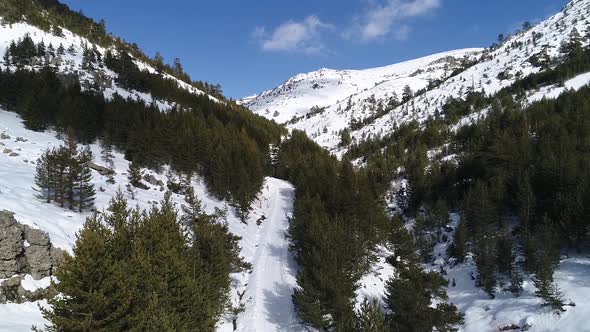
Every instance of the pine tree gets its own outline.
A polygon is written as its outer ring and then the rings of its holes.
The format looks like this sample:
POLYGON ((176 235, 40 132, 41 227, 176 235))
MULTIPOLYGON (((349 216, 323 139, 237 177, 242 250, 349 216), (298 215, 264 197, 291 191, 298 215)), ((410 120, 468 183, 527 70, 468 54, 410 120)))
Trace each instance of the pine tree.
POLYGON ((50 173, 49 166, 48 162, 49 150, 46 150, 37 161, 35 180, 36 190, 40 192, 39 197, 44 200, 48 203, 50 203, 52 198, 51 191, 50 173))
POLYGON ((402 103, 406 103, 411 100, 414 96, 414 94, 410 86, 409 85, 405 85, 403 89, 402 96, 402 103))
POLYGON ((458 262, 460 263, 464 262, 467 252, 467 238, 465 222, 461 221, 458 225, 455 231, 453 243, 449 248, 449 255, 457 259, 458 262))
POLYGON ((551 220, 546 215, 539 231, 540 242, 544 244, 537 248, 537 256, 535 273, 533 277, 533 283, 537 289, 535 294, 543 300, 545 305, 549 306, 553 309, 560 312, 565 312, 562 293, 553 281, 553 273, 559 262, 559 244, 555 236, 555 228, 551 220))
POLYGON ((133 161, 129 163, 128 170, 128 179, 130 184, 134 187, 143 189, 146 186, 140 181, 142 180, 141 169, 138 164, 138 163, 133 161))
POLYGON ((455 326, 463 322, 462 316, 454 305, 446 303, 447 297, 444 287, 449 283, 436 272, 425 272, 417 265, 413 264, 401 270, 398 277, 394 277, 387 282, 386 289, 386 300, 391 313, 388 318, 391 331, 431 331, 435 329, 439 331, 456 331, 455 326), (431 305, 434 301, 439 303, 435 306, 431 305))
POLYGON ((498 270, 500 273, 509 274, 511 270, 514 257, 512 250, 512 239, 509 233, 505 231, 497 237, 496 244, 496 257, 498 270))
POLYGON ((54 297, 48 301, 51 309, 42 309, 45 318, 50 322, 49 331, 76 331, 105 330, 116 319, 121 317, 113 317, 112 309, 123 305, 107 294, 105 287, 109 282, 109 274, 112 270, 113 263, 107 241, 111 232, 100 222, 99 217, 95 214, 87 220, 84 226, 77 236, 76 243, 73 250, 74 256, 67 255, 64 261, 56 272, 56 276, 60 282, 53 285, 59 293, 67 295, 54 297))
POLYGON ((42 194, 39 196, 47 202, 55 201, 62 207, 68 206, 68 208, 82 212, 93 207, 95 192, 92 182, 92 173, 88 165, 92 158, 92 154, 89 148, 79 149, 74 137, 70 135, 66 142, 66 146, 61 146, 56 149, 46 150, 38 162, 35 181, 36 186, 42 194))
POLYGON ((96 192, 94 186, 91 182, 92 178, 92 173, 90 168, 88 165, 92 158, 92 153, 88 146, 81 151, 77 157, 76 178, 76 190, 78 198, 78 202, 79 212, 90 209, 93 207, 96 192))
POLYGON ((518 297, 521 295, 523 288, 523 274, 520 267, 519 268, 518 264, 513 264, 513 265, 510 270, 510 285, 509 289, 512 294, 516 297, 518 297))
POLYGON ((485 235, 476 240, 476 263, 478 271, 478 284, 492 299, 495 298, 495 288, 497 283, 496 272, 497 274, 496 248, 494 239, 489 235, 485 235))
POLYGON ((101 141, 100 139, 101 155, 101 159, 105 164, 108 169, 113 170, 114 170, 115 165, 114 164, 114 159, 113 148, 112 143, 108 134, 105 134, 105 135, 101 141))
POLYGON ((380 302, 376 300, 369 301, 366 298, 361 305, 360 309, 358 310, 357 315, 355 327, 355 331, 364 332, 382 332, 387 331, 387 326, 384 313, 383 313, 380 302))

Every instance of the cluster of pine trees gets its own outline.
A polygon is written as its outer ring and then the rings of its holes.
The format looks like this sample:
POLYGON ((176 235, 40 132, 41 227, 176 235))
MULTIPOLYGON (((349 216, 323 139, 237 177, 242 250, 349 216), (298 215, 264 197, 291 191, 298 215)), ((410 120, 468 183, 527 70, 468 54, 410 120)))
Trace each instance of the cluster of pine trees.
POLYGON ((49 323, 47 331, 213 331, 220 315, 227 309, 230 280, 229 274, 249 267, 239 258, 238 238, 230 234, 223 220, 223 214, 208 215, 202 212, 200 201, 190 191, 183 206, 184 213, 182 219, 168 199, 145 213, 130 209, 120 192, 111 202, 108 211, 89 217, 78 235, 73 256, 68 256, 57 271, 58 283, 53 286, 62 294, 49 300, 50 310, 42 310, 49 323))
POLYGON ((91 182, 92 178, 91 170, 87 164, 92 161, 92 153, 88 147, 80 149, 73 134, 70 134, 64 145, 57 148, 49 149, 44 152, 37 162, 35 181, 39 193, 39 197, 49 203, 53 201, 60 206, 81 212, 92 208, 94 204, 95 189, 91 182))
MULTIPOLYGON (((445 305, 445 310, 427 309, 434 299, 445 300, 444 279, 436 279, 435 274, 422 274, 416 261, 408 260, 407 266, 409 273, 404 277, 416 287, 422 287, 429 295, 414 307, 395 304, 396 294, 391 296, 388 305, 394 312, 390 315, 385 315, 379 304, 366 302, 360 312, 354 309, 354 300, 359 280, 372 264, 375 245, 391 238, 397 241, 404 234, 396 232, 398 224, 388 219, 384 214, 384 209, 375 187, 374 177, 379 176, 364 170, 355 170, 349 160, 339 161, 313 142, 302 132, 294 131, 289 139, 282 143, 277 156, 277 175, 294 183, 297 189, 294 213, 289 230, 292 251, 299 266, 298 287, 294 292, 293 299, 298 316, 307 324, 320 329, 344 331, 392 331, 403 330, 401 325, 410 326, 414 323, 406 319, 414 314, 416 308, 439 315, 419 326, 451 327, 461 321, 455 307, 445 305), (421 279, 428 279, 431 285, 424 284, 421 279)), ((413 238, 404 237, 407 241, 402 245, 410 255, 413 251, 413 238)), ((390 289, 398 289, 397 284, 390 289)))
MULTIPOLYGON (((116 95, 109 101, 105 101, 101 93, 91 90, 82 90, 76 77, 57 74, 52 68, 44 67, 38 71, 18 70, 0 70, 0 104, 4 109, 15 111, 21 115, 27 128, 34 130, 44 130, 51 126, 61 132, 70 127, 75 130, 77 139, 89 144, 99 138, 109 136, 109 145, 125 153, 127 158, 136 162, 140 165, 158 170, 162 165, 169 164, 175 171, 187 174, 197 174, 203 176, 211 192, 220 198, 231 200, 245 216, 250 203, 260 189, 267 170, 267 159, 269 145, 278 140, 284 129, 273 123, 252 114, 237 105, 221 103, 210 100, 208 96, 190 96, 184 104, 164 113, 155 105, 146 106, 144 102, 126 99, 116 95)), ((157 77, 152 77, 150 81, 156 81, 157 77)))

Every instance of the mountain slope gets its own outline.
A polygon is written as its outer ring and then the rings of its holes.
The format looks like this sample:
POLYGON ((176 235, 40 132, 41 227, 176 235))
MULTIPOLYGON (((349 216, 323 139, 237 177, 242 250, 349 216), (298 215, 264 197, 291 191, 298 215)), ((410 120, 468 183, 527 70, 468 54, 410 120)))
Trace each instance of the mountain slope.
POLYGON ((359 98, 383 91, 387 91, 391 95, 396 94, 401 98, 404 86, 408 85, 415 91, 425 88, 432 81, 440 80, 449 75, 460 66, 462 60, 471 59, 479 54, 483 49, 465 49, 441 53, 388 66, 363 70, 336 70, 324 68, 314 72, 296 75, 277 87, 254 96, 242 99, 241 103, 256 113, 274 119, 280 123, 284 123, 294 118, 301 117, 309 113, 312 107, 326 108, 336 104, 341 105, 346 103, 349 98, 359 98))
MULTIPOLYGON (((487 49, 466 49, 432 56, 391 66, 360 71, 339 71, 327 70, 297 75, 278 87, 241 101, 255 113, 284 122, 291 120, 294 116, 299 118, 287 123, 288 128, 303 130, 320 145, 334 152, 338 152, 341 139, 340 134, 342 130, 350 131, 353 140, 358 142, 370 137, 377 138, 389 133, 395 126, 414 120, 423 121, 437 112, 451 98, 464 98, 472 91, 492 94, 522 78, 542 70, 543 59, 555 59, 561 56, 560 47, 567 40, 575 29, 581 36, 585 35, 590 25, 590 0, 575 0, 566 5, 562 11, 535 25, 509 37, 499 46, 487 49), (399 105, 388 107, 391 97, 396 94, 399 99, 405 84, 409 84, 413 92, 425 88, 424 92, 399 105), (458 60, 466 57, 474 62, 461 66, 458 60), (308 111, 314 105, 325 109, 314 112, 308 111), (428 87, 429 80, 440 80, 428 87), (420 68, 424 69, 424 73, 415 72, 420 68), (444 59, 452 55, 456 59, 444 59), (318 89, 313 89, 314 84, 318 84, 318 89)), ((584 39, 585 46, 590 41, 584 39)), ((586 78, 583 84, 590 82, 586 78)))

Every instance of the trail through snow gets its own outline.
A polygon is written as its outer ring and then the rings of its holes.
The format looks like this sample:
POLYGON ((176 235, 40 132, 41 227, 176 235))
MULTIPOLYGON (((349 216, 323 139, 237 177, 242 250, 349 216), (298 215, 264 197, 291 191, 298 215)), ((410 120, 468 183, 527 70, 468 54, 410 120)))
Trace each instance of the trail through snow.
POLYGON ((245 305, 245 311, 237 317, 237 330, 245 332, 264 331, 302 331, 303 327, 298 323, 291 298, 293 290, 296 286, 296 264, 292 255, 289 251, 289 245, 286 236, 290 216, 293 208, 294 194, 294 187, 287 182, 272 178, 267 178, 266 189, 262 196, 266 199, 262 202, 262 215, 266 216, 256 231, 254 252, 252 258, 253 271, 247 277, 242 301, 245 305))

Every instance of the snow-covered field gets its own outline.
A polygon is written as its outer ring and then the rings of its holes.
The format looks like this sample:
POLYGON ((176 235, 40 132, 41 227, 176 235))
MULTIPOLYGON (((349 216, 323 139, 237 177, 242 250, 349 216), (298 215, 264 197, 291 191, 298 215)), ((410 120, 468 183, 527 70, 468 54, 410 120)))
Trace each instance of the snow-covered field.
MULTIPOLYGON (((295 286, 296 266, 289 251, 285 234, 294 199, 294 188, 289 183, 268 177, 258 198, 253 204, 253 209, 247 224, 242 223, 230 209, 228 215, 229 230, 242 238, 240 243, 242 256, 253 265, 253 273, 234 274, 232 297, 234 304, 244 303, 246 311, 238 317, 239 331, 302 331, 295 319, 291 299, 292 290, 295 286), (256 221, 263 216, 267 218, 258 226, 256 221), (246 291, 240 302, 238 294, 246 291)), ((0 209, 14 211, 17 221, 48 232, 53 245, 71 251, 77 233, 90 213, 79 214, 42 201, 35 197, 37 193, 34 188, 35 161, 45 149, 62 144, 53 131, 35 132, 25 129, 17 114, 0 110, 0 132, 11 137, 0 141, 0 209), (4 153, 6 149, 19 155, 14 157, 4 153)), ((116 185, 106 183, 107 178, 93 171, 93 182, 97 191, 95 204, 98 210, 103 210, 119 189, 125 193, 130 203, 144 209, 160 202, 165 195, 156 185, 147 190, 136 189, 135 199, 126 191, 128 163, 121 153, 115 153, 116 185)), ((44 322, 36 303, 0 305, 0 331, 28 331, 33 323, 42 326, 44 322)), ((196 178, 192 183, 197 195, 202 201, 208 213, 213 213, 216 208, 228 208, 227 204, 210 196, 202 183, 196 178)), ((24 285, 30 288, 47 287, 48 280, 35 281, 27 275, 24 285)), ((231 331, 232 321, 223 319, 219 324, 219 331, 231 331)), ((100 147, 94 143, 91 147, 95 156, 95 163, 100 164, 100 147)), ((166 176, 145 170, 143 174, 150 174, 166 183, 166 176)), ((173 194, 171 199, 179 206, 184 201, 182 196, 173 194)))
POLYGON ((448 293, 451 302, 457 305, 460 310, 465 313, 465 324, 461 330, 471 332, 478 332, 497 331, 503 327, 514 325, 522 327, 526 324, 531 325, 529 331, 539 332, 556 331, 570 331, 575 332, 590 331, 590 257, 586 256, 564 258, 554 276, 555 281, 563 293, 567 304, 570 300, 575 303, 575 307, 566 306, 567 311, 559 315, 542 306, 541 300, 534 294, 536 290, 530 278, 525 278, 523 285, 523 294, 516 299, 511 293, 498 291, 493 300, 479 288, 475 287, 475 282, 471 278, 471 273, 476 274, 475 263, 471 261, 448 270, 447 280, 456 279, 456 287, 449 286, 448 293))
MULTIPOLYGON (((448 293, 450 302, 456 304, 460 311, 465 314, 465 323, 461 330, 467 332, 480 332, 497 331, 501 328, 513 325, 521 327, 530 325, 529 331, 541 332, 556 331, 590 331, 590 260, 590 256, 573 256, 562 260, 554 275, 554 280, 563 293, 566 304, 573 301, 575 307, 566 306, 566 312, 558 315, 542 305, 542 301, 534 294, 536 290, 530 277, 524 277, 522 294, 517 298, 500 286, 496 288, 495 299, 491 299, 481 288, 476 287, 472 276, 477 276, 477 269, 472 256, 467 257, 466 262, 451 268, 446 262, 447 250, 453 239, 453 234, 448 234, 448 242, 437 244, 434 249, 435 263, 425 267, 434 271, 446 270, 447 275, 443 276, 449 281, 448 293), (455 279, 456 286, 452 286, 455 279)), ((450 217, 449 225, 455 229, 460 221, 460 215, 453 213, 450 217)), ((503 283, 508 284, 509 280, 503 283)))

